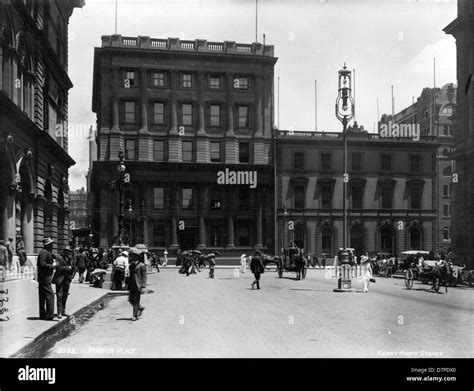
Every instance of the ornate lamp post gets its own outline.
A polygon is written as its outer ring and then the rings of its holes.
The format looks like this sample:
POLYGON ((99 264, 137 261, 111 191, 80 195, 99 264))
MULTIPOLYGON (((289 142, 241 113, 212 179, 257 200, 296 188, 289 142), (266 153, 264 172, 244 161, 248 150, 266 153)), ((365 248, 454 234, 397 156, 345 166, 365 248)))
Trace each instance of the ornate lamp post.
POLYGON ((335 111, 337 119, 341 121, 343 126, 343 141, 344 145, 343 160, 344 171, 343 176, 343 250, 338 253, 338 262, 341 266, 341 272, 338 279, 338 288, 334 291, 351 291, 351 285, 349 259, 351 256, 347 250, 347 206, 346 202, 347 188, 347 184, 349 181, 349 176, 347 172, 347 125, 354 116, 355 109, 352 95, 351 80, 351 71, 347 69, 345 63, 343 69, 339 70, 338 75, 338 96, 336 100, 335 111))
POLYGON ((286 246, 286 217, 288 216, 288 212, 286 208, 286 204, 284 203, 283 202, 283 207, 284 211, 283 216, 283 239, 282 248, 283 252, 286 246))
POLYGON ((121 149, 118 154, 119 159, 119 163, 117 169, 120 174, 120 178, 117 180, 112 182, 112 189, 118 188, 119 192, 119 205, 118 222, 119 230, 118 234, 114 239, 114 244, 116 241, 119 246, 124 246, 124 225, 123 202, 123 191, 125 184, 129 183, 129 181, 126 181, 126 177, 125 173, 126 167, 124 163, 124 154, 121 149))

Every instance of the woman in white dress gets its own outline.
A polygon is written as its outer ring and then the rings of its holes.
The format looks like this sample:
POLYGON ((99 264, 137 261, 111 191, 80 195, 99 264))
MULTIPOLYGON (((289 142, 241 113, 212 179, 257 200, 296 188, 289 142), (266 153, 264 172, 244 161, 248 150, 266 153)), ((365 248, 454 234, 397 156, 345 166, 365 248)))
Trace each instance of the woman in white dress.
POLYGON ((247 258, 246 254, 242 254, 241 257, 240 264, 241 262, 241 272, 244 273, 245 273, 247 264, 247 258))
POLYGON ((363 292, 366 293, 368 292, 368 288, 370 280, 372 277, 372 270, 369 258, 368 256, 363 256, 361 262, 361 275, 363 283, 363 292))

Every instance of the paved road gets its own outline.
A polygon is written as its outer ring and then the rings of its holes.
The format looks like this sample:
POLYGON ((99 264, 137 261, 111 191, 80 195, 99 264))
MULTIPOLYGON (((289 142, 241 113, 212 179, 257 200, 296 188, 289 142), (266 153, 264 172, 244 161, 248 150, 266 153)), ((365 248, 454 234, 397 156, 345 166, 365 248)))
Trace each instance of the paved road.
POLYGON ((294 274, 288 273, 280 280, 272 270, 262 275, 261 290, 250 290, 252 275, 248 272, 236 277, 232 269, 216 269, 216 279, 208 279, 207 271, 188 277, 179 275, 175 269, 162 270, 160 274, 149 275, 149 288, 154 292, 142 296, 142 304, 147 308, 139 322, 131 322, 131 309, 126 296, 115 297, 91 319, 66 338, 56 343, 47 353, 46 357, 235 357, 439 357, 473 357, 474 347, 473 302, 474 288, 451 288, 448 294, 430 292, 428 286, 417 283, 411 291, 405 289, 403 280, 378 278, 376 284, 371 284, 369 294, 361 293, 361 284, 355 282, 356 293, 333 293, 337 280, 325 278, 325 271, 311 269, 304 281, 293 280, 294 274))

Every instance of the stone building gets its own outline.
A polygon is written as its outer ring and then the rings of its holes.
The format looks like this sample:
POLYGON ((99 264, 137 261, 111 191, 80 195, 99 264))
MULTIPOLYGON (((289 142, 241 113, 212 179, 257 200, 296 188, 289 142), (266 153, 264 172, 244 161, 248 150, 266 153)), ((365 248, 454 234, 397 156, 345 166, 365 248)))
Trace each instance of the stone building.
POLYGON ((132 244, 143 242, 152 248, 183 248, 217 249, 229 254, 240 253, 256 247, 273 247, 273 196, 274 182, 272 153, 273 81, 275 59, 273 46, 258 43, 244 44, 233 42, 184 41, 174 38, 162 39, 114 35, 102 37, 102 46, 95 49, 92 110, 97 114, 97 160, 92 164, 91 187, 94 205, 93 230, 100 233, 100 246, 110 246, 118 233, 119 191, 111 191, 109 184, 120 176, 117 170, 119 150, 124 151, 126 171, 130 176, 132 186, 123 196, 125 230, 132 244))
MULTIPOLYGON (((387 138, 354 129, 348 135, 348 153, 347 157, 349 180, 347 187, 347 244, 359 254, 366 251, 399 254, 403 251, 414 249, 430 250, 437 247, 436 222, 436 200, 435 196, 436 177, 435 160, 437 145, 434 137, 424 136, 416 142, 408 138, 387 138)), ((323 253, 333 255, 342 247, 343 207, 343 133, 282 131, 277 136, 278 227, 279 249, 290 241, 319 256, 323 253)))
POLYGON ((453 249, 461 262, 467 263, 471 269, 474 265, 474 199, 472 189, 474 189, 474 81, 471 81, 474 73, 474 3, 470 0, 458 0, 458 17, 443 30, 447 33, 454 36, 456 40, 457 54, 457 79, 459 87, 457 93, 457 104, 455 116, 455 150, 452 156, 455 162, 454 172, 457 176, 457 183, 453 183, 452 222, 452 233, 453 249))
POLYGON ((75 7, 83 7, 84 0, 50 1, 40 0, 36 1, 0 1, 0 220, 0 237, 4 239, 10 236, 16 238, 17 232, 23 235, 26 249, 29 254, 38 252, 46 235, 55 239, 55 250, 68 243, 69 235, 68 214, 68 168, 75 163, 68 153, 67 133, 61 129, 67 129, 68 113, 68 91, 73 85, 67 74, 68 64, 68 21, 75 7))
POLYGON ((379 133, 382 124, 386 124, 390 121, 394 124, 403 124, 418 125, 420 136, 434 136, 439 145, 436 170, 438 183, 436 189, 436 196, 438 200, 437 213, 437 224, 436 228, 438 235, 439 251, 447 251, 451 246, 451 197, 453 162, 450 154, 454 146, 454 130, 453 117, 456 106, 456 85, 449 83, 440 88, 424 88, 421 94, 414 103, 394 115, 393 120, 391 115, 383 115, 379 124, 379 133))

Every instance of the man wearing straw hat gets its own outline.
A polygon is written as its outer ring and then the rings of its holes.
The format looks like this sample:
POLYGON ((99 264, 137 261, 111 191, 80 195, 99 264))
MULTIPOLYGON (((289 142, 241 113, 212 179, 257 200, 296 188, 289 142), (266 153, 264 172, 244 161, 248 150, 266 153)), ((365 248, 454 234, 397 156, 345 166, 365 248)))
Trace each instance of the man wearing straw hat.
POLYGON ((39 317, 43 320, 58 320, 54 315, 54 293, 52 287, 52 282, 54 271, 56 267, 56 262, 52 254, 52 247, 54 240, 48 237, 43 240, 43 248, 40 252, 37 259, 39 300, 39 317))

